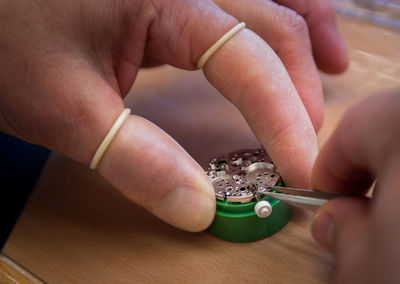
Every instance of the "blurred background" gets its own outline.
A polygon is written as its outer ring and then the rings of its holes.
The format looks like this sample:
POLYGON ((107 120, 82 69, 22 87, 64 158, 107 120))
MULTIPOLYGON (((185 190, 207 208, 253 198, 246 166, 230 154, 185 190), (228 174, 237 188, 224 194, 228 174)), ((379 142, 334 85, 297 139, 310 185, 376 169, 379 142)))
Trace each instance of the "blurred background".
POLYGON ((350 17, 364 20, 395 27, 400 27, 400 0, 331 0, 334 6, 337 13, 344 14, 350 17))

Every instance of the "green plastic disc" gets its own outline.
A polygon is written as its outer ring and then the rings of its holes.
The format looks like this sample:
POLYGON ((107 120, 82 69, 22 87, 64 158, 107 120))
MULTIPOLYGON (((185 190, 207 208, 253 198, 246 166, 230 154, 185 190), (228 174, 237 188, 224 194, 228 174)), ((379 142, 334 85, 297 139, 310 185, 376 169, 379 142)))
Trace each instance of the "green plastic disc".
POLYGON ((270 204, 272 208, 272 214, 266 218, 261 218, 256 215, 254 208, 256 201, 254 201, 247 203, 235 203, 217 200, 217 208, 214 220, 210 226, 209 231, 216 236, 227 241, 240 242, 249 242, 259 240, 268 237, 277 232, 287 224, 290 218, 290 214, 289 205, 280 201, 265 197, 261 200, 267 200, 270 204))
POLYGON ((237 242, 247 242, 259 240, 270 236, 278 231, 286 225, 290 218, 289 206, 285 203, 270 198, 265 196, 255 196, 255 190, 260 192, 269 191, 269 186, 282 186, 283 184, 281 177, 271 158, 263 147, 252 149, 243 149, 225 154, 217 158, 212 159, 207 170, 207 174, 214 188, 216 199, 217 208, 215 217, 213 223, 209 226, 209 231, 216 236, 225 240, 237 242), (256 204, 255 197, 269 202, 270 208, 265 204, 258 205, 267 209, 266 218, 262 218, 258 217, 254 209, 256 204))

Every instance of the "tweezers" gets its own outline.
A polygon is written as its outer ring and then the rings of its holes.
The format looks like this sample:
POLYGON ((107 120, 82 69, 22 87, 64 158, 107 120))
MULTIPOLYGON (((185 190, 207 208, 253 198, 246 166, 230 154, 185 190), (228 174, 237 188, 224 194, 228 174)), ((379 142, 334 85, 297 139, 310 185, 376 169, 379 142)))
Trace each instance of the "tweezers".
POLYGON ((341 197, 345 197, 345 195, 330 194, 328 193, 322 192, 306 189, 301 189, 285 187, 275 186, 268 186, 268 188, 278 192, 264 191, 257 191, 258 194, 267 196, 273 199, 279 200, 294 206, 314 211, 331 199, 341 197))

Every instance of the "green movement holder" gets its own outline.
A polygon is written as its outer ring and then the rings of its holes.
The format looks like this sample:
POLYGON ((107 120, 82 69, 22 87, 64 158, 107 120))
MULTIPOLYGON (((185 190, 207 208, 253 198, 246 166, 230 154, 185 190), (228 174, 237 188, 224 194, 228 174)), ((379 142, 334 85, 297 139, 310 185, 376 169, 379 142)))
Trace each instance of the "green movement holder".
POLYGON ((272 214, 266 218, 260 218, 255 214, 254 207, 257 201, 252 201, 248 203, 234 203, 225 201, 217 200, 217 208, 214 220, 210 226, 209 231, 216 236, 224 240, 235 242, 249 242, 259 240, 270 236, 277 232, 287 224, 290 218, 290 214, 289 205, 280 201, 265 196, 260 200, 267 200, 270 204, 272 208, 272 214))

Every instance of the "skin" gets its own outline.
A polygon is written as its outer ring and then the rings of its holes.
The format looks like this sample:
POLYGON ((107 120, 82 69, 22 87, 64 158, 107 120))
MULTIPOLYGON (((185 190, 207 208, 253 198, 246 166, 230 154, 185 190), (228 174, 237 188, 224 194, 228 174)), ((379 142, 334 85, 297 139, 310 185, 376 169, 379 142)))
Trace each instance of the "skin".
MULTIPOLYGON (((240 21, 246 22, 248 28, 240 32, 216 52, 202 70, 208 80, 243 113, 251 128, 275 161, 288 185, 307 187, 317 149, 315 135, 322 122, 322 91, 316 68, 331 73, 340 73, 347 65, 346 50, 336 30, 332 8, 327 1, 296 0, 262 1, 221 0, 211 1, 155 0, 151 1, 105 0, 92 1, 2 0, 0 7, 0 130, 33 143, 45 146, 88 165, 100 142, 124 107, 122 100, 132 86, 139 68, 163 63, 189 70, 194 69, 198 58, 219 38, 240 21)), ((317 212, 312 227, 314 238, 337 256, 337 281, 341 283, 400 283, 400 274, 397 267, 400 260, 400 227, 396 226, 400 216, 398 201, 400 197, 400 122, 400 92, 393 92, 369 98, 349 111, 316 160, 311 178, 311 185, 317 189, 335 193, 355 194, 355 197, 331 200, 317 212), (373 200, 361 197, 377 177, 373 200)), ((212 188, 202 169, 174 140, 146 119, 131 114, 118 133, 102 160, 98 170, 101 175, 129 198, 176 227, 191 231, 201 231, 209 225, 214 215, 215 201, 212 188), (157 172, 160 179, 154 179, 153 172, 157 172)))
POLYGON ((400 91, 394 91, 369 97, 361 103, 349 110, 330 139, 326 142, 317 159, 312 174, 312 187, 332 193, 350 194, 356 197, 334 199, 323 206, 316 213, 312 227, 313 236, 320 244, 336 255, 337 259, 337 283, 400 283, 400 273, 398 266, 400 259, 400 228, 398 221, 400 217, 400 209, 399 205, 400 195, 400 117, 399 113, 400 105, 400 91), (377 178, 372 200, 362 197, 377 178))
MULTIPOLYGON (((214 42, 240 21, 245 21, 249 26, 237 34, 217 51, 203 67, 204 75, 216 88, 242 112, 251 128, 275 161, 288 185, 307 187, 313 163, 317 153, 316 131, 323 121, 322 90, 316 66, 327 72, 335 73, 345 70, 347 63, 346 50, 336 30, 332 9, 328 1, 281 1, 243 1, 145 0, 51 1, 47 0, 27 1, 18 0, 10 1, 2 0, 0 4, 0 92, 0 130, 30 142, 48 147, 77 161, 88 164, 100 143, 124 107, 123 99, 131 88, 140 67, 161 64, 169 64, 182 69, 193 70, 198 59, 214 42)), ((190 231, 200 231, 208 227, 215 213, 215 200, 212 187, 200 166, 170 137, 159 128, 142 117, 130 115, 107 150, 97 170, 109 182, 129 198, 173 226, 190 231)))

